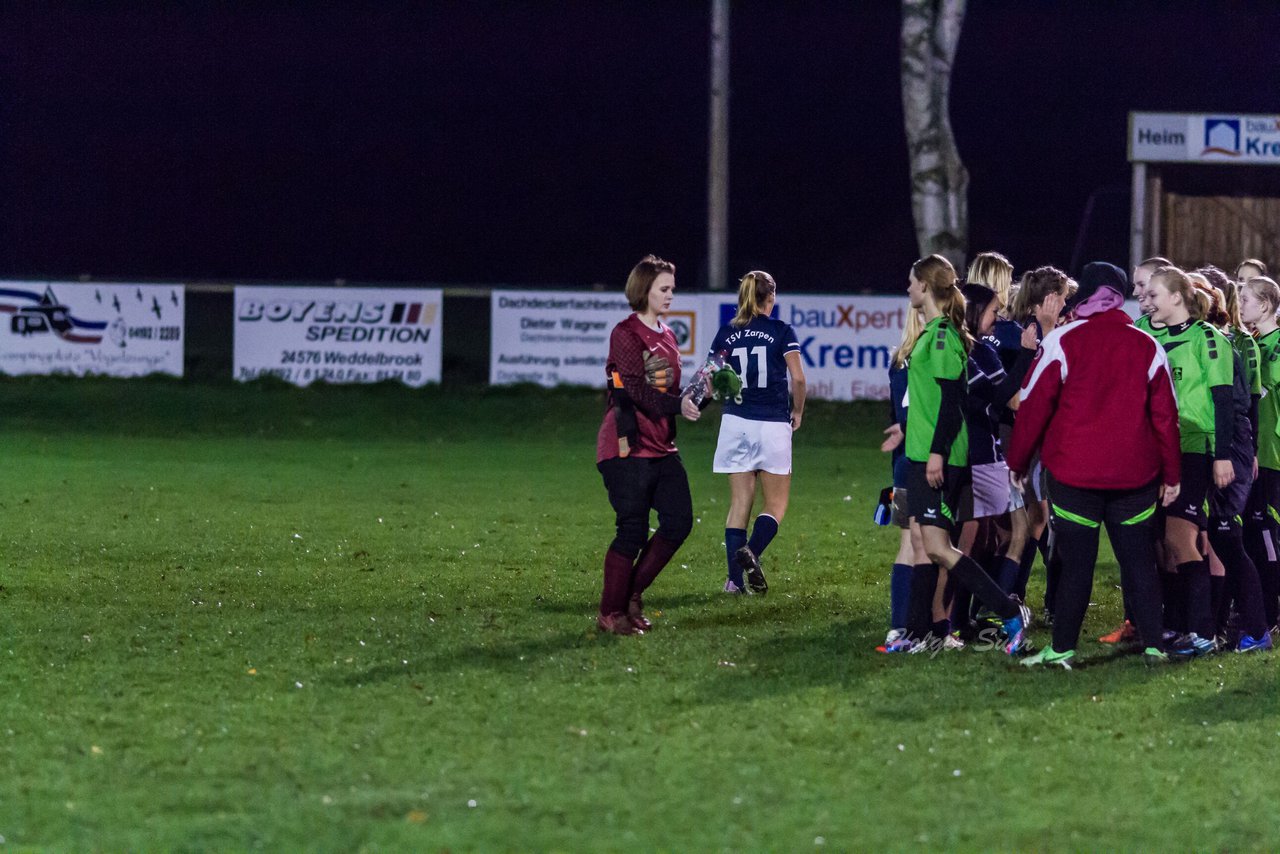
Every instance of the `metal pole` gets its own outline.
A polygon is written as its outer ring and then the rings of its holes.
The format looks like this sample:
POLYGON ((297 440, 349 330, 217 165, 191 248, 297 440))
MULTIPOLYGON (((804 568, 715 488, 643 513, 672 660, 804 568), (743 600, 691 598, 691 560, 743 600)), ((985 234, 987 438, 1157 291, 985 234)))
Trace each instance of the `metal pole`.
POLYGON ((1147 177, 1147 165, 1143 162, 1133 162, 1132 171, 1131 210, 1130 261, 1130 270, 1135 268, 1147 257, 1145 232, 1147 197, 1146 191, 1147 177))
POLYGON ((730 5, 729 0, 712 0, 710 53, 711 59, 710 94, 710 148, 708 170, 708 242, 707 250, 708 284, 711 290, 721 290, 727 286, 727 256, 728 234, 729 59, 730 5))

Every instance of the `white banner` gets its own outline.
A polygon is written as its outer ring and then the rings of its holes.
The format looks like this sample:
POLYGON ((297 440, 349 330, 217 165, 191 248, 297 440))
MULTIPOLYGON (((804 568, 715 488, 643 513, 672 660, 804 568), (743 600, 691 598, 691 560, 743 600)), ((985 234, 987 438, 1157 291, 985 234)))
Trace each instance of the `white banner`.
MULTIPOLYGON (((791 325, 799 341, 808 397, 830 400, 888 399, 888 369, 892 352, 900 342, 908 308, 907 296, 819 296, 789 295, 784 292, 779 297, 773 315, 791 325)), ((736 312, 736 296, 732 294, 722 296, 707 294, 705 298, 703 340, 708 348, 720 326, 730 321, 736 312)))
POLYGON ((1192 162, 1260 165, 1280 165, 1280 117, 1271 115, 1154 113, 1130 113, 1129 160, 1141 162, 1192 162))
MULTIPOLYGON (((494 291, 492 297, 491 384, 530 382, 548 386, 559 384, 594 385, 602 384, 611 328, 631 312, 622 294, 600 294, 577 291, 494 291)), ((887 372, 891 353, 900 341, 908 303, 906 296, 796 296, 782 295, 774 314, 794 327, 799 342, 810 397, 837 400, 888 398, 887 372)), ((677 294, 667 320, 680 344, 686 376, 701 364, 718 329, 735 315, 735 294, 677 294)))
POLYGON ((143 376, 158 373, 182 377, 184 353, 185 291, 182 285, 99 284, 35 281, 0 281, 0 372, 11 375, 38 374, 106 375, 120 377, 143 376))
MULTIPOLYGON (((610 334, 614 326, 632 312, 623 293, 598 293, 579 291, 494 291, 492 298, 490 383, 495 385, 528 382, 546 386, 561 384, 603 386, 610 334)), ((665 321, 675 333, 682 357, 682 370, 689 373, 701 365, 704 344, 699 339, 702 296, 676 294, 665 321)))
POLYGON ((372 383, 391 379, 416 388, 441 379, 441 353, 442 290, 433 289, 272 287, 240 286, 235 287, 233 375, 237 381, 248 381, 267 374, 302 387, 321 380, 332 383, 372 383))

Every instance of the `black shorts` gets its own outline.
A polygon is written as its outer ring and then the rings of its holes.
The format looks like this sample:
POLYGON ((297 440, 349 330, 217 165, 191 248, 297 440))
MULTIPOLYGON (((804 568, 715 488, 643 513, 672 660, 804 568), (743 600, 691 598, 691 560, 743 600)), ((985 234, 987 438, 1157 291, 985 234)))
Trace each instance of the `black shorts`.
POLYGON ((1179 496, 1170 505, 1164 508, 1164 516, 1168 519, 1178 518, 1193 522, 1203 531, 1207 526, 1207 499, 1212 478, 1213 459, 1209 454, 1183 452, 1181 456, 1181 479, 1179 496))
MULTIPOLYGON (((1232 460, 1235 479, 1224 489, 1218 489, 1215 485, 1209 489, 1209 518, 1215 522, 1233 522, 1241 525, 1250 499, 1253 482, 1252 467, 1252 454, 1246 460, 1242 454, 1232 460)), ((1223 527, 1215 524, 1217 528, 1223 527)))
POLYGON ((968 481, 969 471, 967 467, 944 466, 944 482, 942 488, 936 489, 930 486, 926 477, 926 463, 911 461, 907 476, 908 507, 911 518, 922 526, 929 525, 951 531, 956 523, 961 494, 968 481))

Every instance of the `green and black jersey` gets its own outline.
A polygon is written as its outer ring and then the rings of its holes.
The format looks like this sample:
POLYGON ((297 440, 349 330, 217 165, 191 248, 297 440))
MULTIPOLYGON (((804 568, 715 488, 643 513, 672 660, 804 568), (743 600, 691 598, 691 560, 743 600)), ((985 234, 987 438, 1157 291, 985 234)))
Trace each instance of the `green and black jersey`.
POLYGON ((1280 383, 1280 328, 1259 337, 1256 342, 1260 352, 1260 381, 1263 396, 1259 404, 1258 449, 1258 461, 1260 466, 1272 470, 1280 470, 1280 383))
POLYGON ((1156 334, 1156 327, 1151 331, 1166 351, 1177 398, 1181 436, 1181 450, 1185 453, 1213 454, 1215 447, 1215 408, 1211 390, 1216 387, 1231 387, 1233 382, 1233 364, 1231 344, 1225 336, 1210 324, 1200 320, 1189 320, 1182 324, 1157 328, 1161 334, 1156 334))
MULTIPOLYGON (((943 315, 928 322, 911 352, 908 369, 908 410, 905 453, 908 459, 917 462, 927 462, 937 428, 942 398, 941 381, 965 381, 967 356, 961 339, 953 324, 943 315)), ((968 459, 968 442, 967 429, 962 422, 945 463, 954 466, 966 466, 968 459)))
POLYGON ((1135 327, 1146 333, 1154 335, 1153 327, 1149 314, 1141 314, 1134 322, 1135 327))
POLYGON ((1259 347, 1255 339, 1244 330, 1238 329, 1233 329, 1227 334, 1233 348, 1240 358, 1245 372, 1245 385, 1251 395, 1256 396, 1261 393, 1261 372, 1259 347))

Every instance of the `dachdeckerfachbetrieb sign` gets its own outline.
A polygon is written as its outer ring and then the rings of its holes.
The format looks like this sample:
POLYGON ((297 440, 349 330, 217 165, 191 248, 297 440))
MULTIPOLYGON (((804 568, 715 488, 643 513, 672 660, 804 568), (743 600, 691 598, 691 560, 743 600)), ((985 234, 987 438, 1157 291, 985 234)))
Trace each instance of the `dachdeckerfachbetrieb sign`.
POLYGON ((269 375, 301 387, 320 380, 331 383, 372 383, 391 379, 414 387, 441 381, 441 351, 442 291, 438 289, 338 288, 236 286, 235 293, 233 377, 242 382, 269 375))
MULTIPOLYGON (((528 382, 545 386, 564 384, 603 386, 611 329, 633 312, 623 294, 615 292, 495 290, 491 296, 491 354, 490 383, 496 385, 528 382)), ((682 358, 682 371, 695 371, 702 360, 701 343, 698 337, 701 296, 676 293, 665 321, 675 335, 682 358)))
POLYGON ((182 285, 79 283, 39 281, 4 281, 0 283, 0 372, 11 375, 37 374, 102 375, 120 377, 134 377, 155 374, 183 376, 185 291, 182 285))

